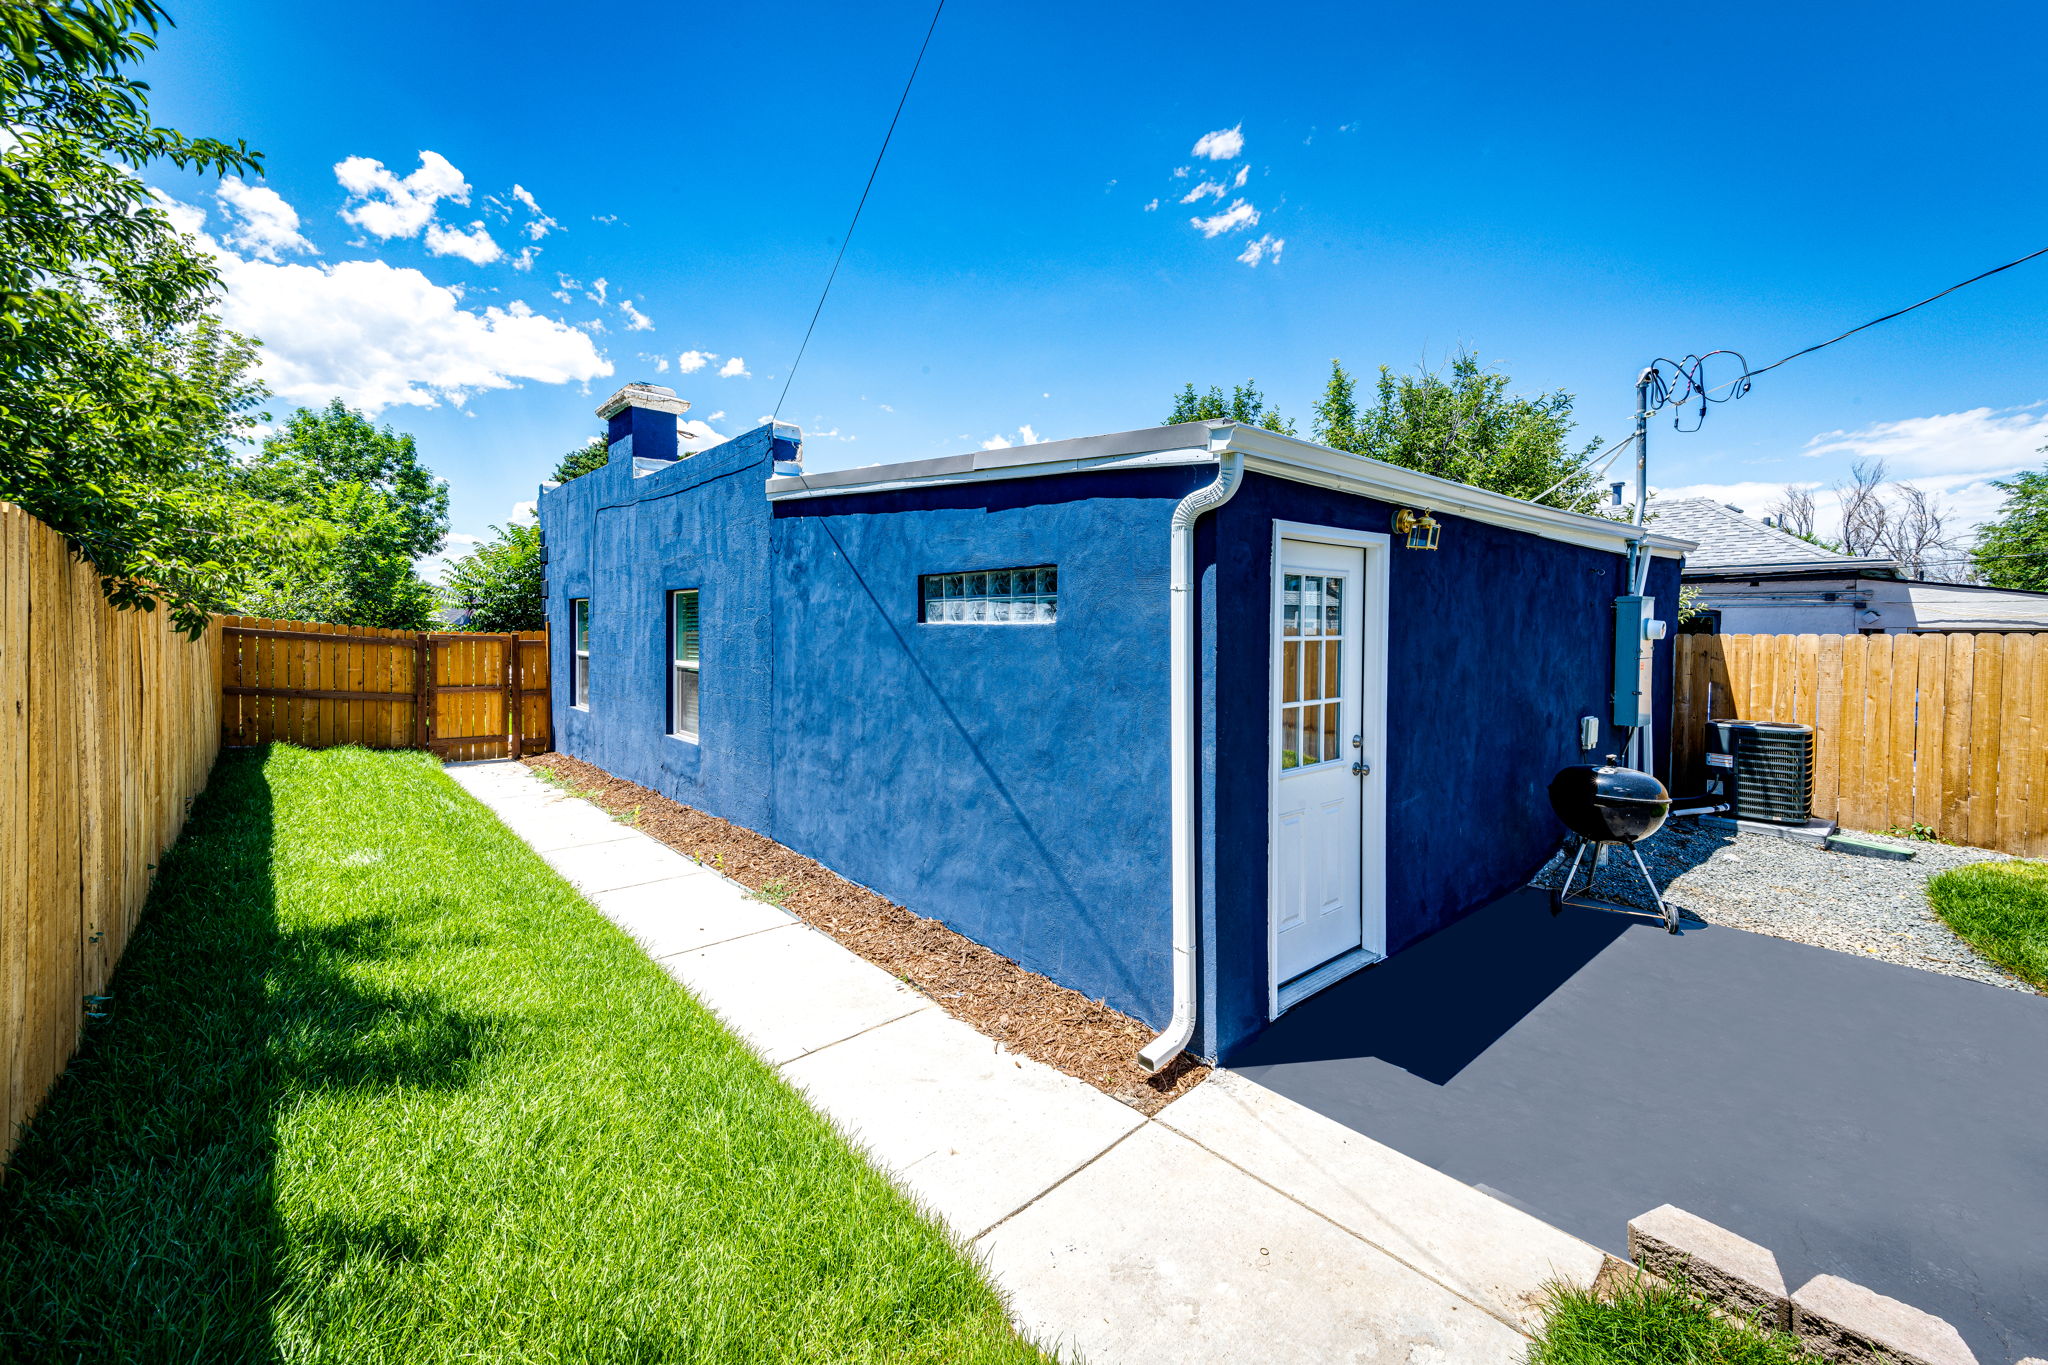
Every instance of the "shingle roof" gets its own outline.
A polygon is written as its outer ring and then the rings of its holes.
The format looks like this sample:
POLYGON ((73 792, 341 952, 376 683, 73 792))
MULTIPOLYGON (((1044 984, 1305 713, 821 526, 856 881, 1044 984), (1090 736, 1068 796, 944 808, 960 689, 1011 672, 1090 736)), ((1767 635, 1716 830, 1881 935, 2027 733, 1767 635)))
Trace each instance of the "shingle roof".
POLYGON ((1686 556, 1687 571, 1707 570, 1735 565, 1810 572, 1816 569, 1837 569, 1845 572, 1892 567, 1892 561, 1883 557, 1849 556, 1836 553, 1764 524, 1711 499, 1705 497, 1671 500, 1654 500, 1648 504, 1648 518, 1657 529, 1696 541, 1698 547, 1686 556))

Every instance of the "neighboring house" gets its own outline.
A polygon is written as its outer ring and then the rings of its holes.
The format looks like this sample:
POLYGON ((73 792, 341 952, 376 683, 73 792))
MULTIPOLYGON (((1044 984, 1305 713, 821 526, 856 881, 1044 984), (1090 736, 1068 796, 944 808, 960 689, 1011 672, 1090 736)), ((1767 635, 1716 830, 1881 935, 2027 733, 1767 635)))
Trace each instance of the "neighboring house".
MULTIPOLYGON (((777 422, 681 459, 675 432, 684 404, 665 389, 631 385, 610 401, 611 463, 541 496, 558 749, 771 838, 1062 983, 1169 1031, 1196 1020, 1195 1052, 1221 1056, 1298 999, 1520 887, 1560 842, 1544 791, 1558 768, 1582 760, 1581 717, 1594 717, 1593 754, 1615 753, 1615 623, 1630 526, 1531 504, 1234 423, 1209 421, 807 476, 798 429, 777 422), (1399 512, 1434 513, 1439 548, 1410 548, 1393 527, 1399 512)), ((1648 591, 1673 615, 1683 542, 1653 531, 1648 591)), ((1654 715, 1669 716, 1670 642, 1652 651, 1654 715)))
POLYGON ((1651 501, 1647 510, 1654 528, 1696 543, 1687 555, 1682 582, 1697 590, 1708 628, 1717 633, 1804 634, 2025 631, 2048 630, 2048 594, 1905 578, 1891 557, 1845 555, 1820 547, 1707 498, 1651 501))

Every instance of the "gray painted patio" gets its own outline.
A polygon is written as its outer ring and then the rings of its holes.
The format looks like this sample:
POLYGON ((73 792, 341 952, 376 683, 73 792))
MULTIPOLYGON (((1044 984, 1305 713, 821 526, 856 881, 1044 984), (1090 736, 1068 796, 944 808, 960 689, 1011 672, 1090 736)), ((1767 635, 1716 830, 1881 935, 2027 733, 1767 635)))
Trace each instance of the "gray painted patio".
POLYGON ((1624 916, 1573 908, 1553 920, 1543 895, 1521 891, 1299 1006, 1228 1060, 1248 1078, 1612 1252, 1623 1253, 1628 1219, 1669 1201, 1773 1249, 1791 1287, 1832 1272, 1950 1320, 1986 1364, 2048 1353, 2048 999, 1749 933, 1688 922, 1681 936, 1624 916))

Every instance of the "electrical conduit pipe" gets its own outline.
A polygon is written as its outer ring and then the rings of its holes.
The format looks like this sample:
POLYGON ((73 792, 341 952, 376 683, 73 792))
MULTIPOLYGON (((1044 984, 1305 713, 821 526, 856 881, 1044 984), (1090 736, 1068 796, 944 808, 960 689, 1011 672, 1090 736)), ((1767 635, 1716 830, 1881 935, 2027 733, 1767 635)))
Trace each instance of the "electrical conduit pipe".
POLYGON ((1170 716, 1172 1007, 1167 1027, 1137 1055, 1144 1071, 1154 1074, 1187 1048, 1193 1036, 1198 988, 1197 963, 1198 913, 1196 901, 1196 797, 1197 777, 1194 730, 1196 674, 1192 653, 1194 633, 1194 527, 1201 514, 1229 502, 1241 483, 1244 455, 1227 447, 1230 425, 1218 424, 1211 439, 1224 438, 1215 480, 1185 496, 1174 509, 1170 523, 1170 716))

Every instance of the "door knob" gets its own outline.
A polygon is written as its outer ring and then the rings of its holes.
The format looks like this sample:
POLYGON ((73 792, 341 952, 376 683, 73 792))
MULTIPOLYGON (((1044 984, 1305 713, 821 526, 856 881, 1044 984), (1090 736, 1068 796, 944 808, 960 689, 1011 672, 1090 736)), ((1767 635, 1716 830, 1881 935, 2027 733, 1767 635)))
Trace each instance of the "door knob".
POLYGON ((1370 765, 1362 759, 1354 762, 1352 766, 1352 772, 1356 775, 1362 777, 1370 774, 1370 765))

